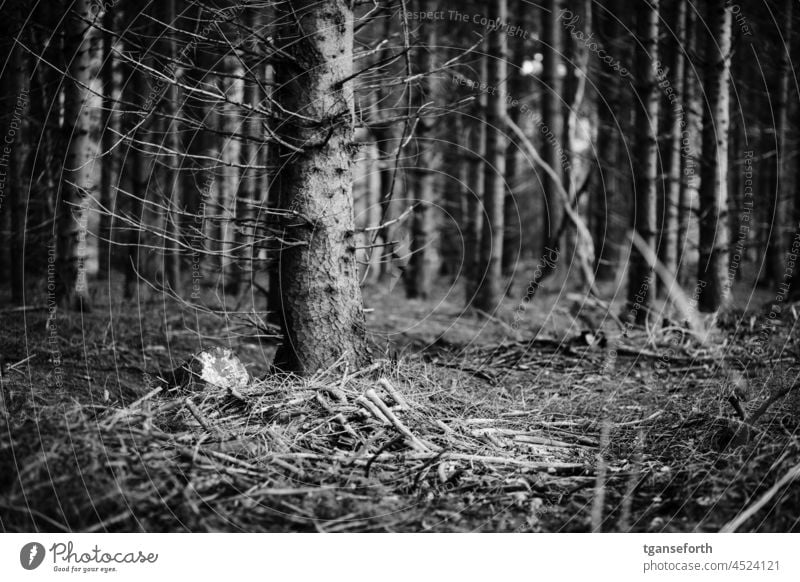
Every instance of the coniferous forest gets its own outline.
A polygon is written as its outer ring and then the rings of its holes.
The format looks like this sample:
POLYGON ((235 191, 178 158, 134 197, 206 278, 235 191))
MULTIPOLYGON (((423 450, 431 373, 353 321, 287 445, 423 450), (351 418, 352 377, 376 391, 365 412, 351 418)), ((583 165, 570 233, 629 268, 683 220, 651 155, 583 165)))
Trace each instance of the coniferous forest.
POLYGON ((469 0, 452 3, 415 0, 0 0, 0 532, 342 532, 800 532, 800 108, 796 65, 800 52, 800 7, 795 0, 469 0))

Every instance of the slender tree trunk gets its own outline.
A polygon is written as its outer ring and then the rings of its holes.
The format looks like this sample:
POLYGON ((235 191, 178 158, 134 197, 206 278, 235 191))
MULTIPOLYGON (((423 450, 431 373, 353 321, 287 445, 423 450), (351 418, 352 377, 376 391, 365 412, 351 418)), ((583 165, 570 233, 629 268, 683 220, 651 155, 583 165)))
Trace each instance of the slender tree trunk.
POLYGON ((223 134, 224 144, 221 152, 222 168, 221 173, 220 202, 222 214, 220 225, 220 236, 222 255, 220 265, 222 286, 226 294, 237 295, 240 289, 241 275, 241 268, 236 259, 236 246, 242 241, 237 226, 237 191, 240 178, 239 170, 236 166, 241 158, 241 141, 234 136, 241 131, 240 122, 238 117, 239 107, 234 103, 242 103, 244 96, 243 78, 244 71, 237 58, 232 56, 225 59, 224 64, 226 73, 230 76, 223 84, 227 100, 222 109, 221 127, 223 134))
MULTIPOLYGON (((213 101, 206 101, 202 110, 202 127, 199 138, 201 152, 204 157, 200 193, 202 216, 201 224, 202 244, 205 249, 215 254, 223 251, 222 238, 222 222, 224 215, 222 196, 224 185, 224 173, 221 168, 221 138, 219 134, 222 127, 221 103, 213 101)), ((214 72, 214 67, 218 60, 210 54, 204 54, 199 59, 200 68, 204 76, 201 86, 217 86, 220 77, 214 72)), ((221 269, 223 262, 217 255, 205 259, 201 256, 201 273, 204 265, 214 279, 214 286, 218 285, 222 277, 221 269)))
POLYGON ((23 3, 18 0, 9 9, 7 16, 14 19, 13 23, 3 22, 3 32, 9 35, 2 40, 11 61, 2 76, 7 92, 3 95, 5 142, 0 152, 0 168, 8 197, 5 203, 11 208, 9 213, 3 206, 3 199, 0 195, 0 212, 10 215, 10 238, 8 246, 12 303, 24 304, 24 268, 26 221, 26 203, 30 195, 30 184, 26 176, 31 138, 28 120, 30 97, 30 59, 23 45, 28 43, 28 33, 20 26, 28 12, 23 3))
POLYGON ((61 185, 61 201, 58 222, 58 258, 60 279, 59 294, 61 303, 72 308, 88 308, 87 272, 92 240, 89 235, 89 223, 92 206, 91 200, 96 198, 100 165, 95 162, 100 146, 100 127, 102 104, 102 88, 99 81, 99 73, 102 61, 102 37, 99 29, 91 24, 97 17, 97 12, 92 10, 92 0, 76 0, 67 19, 66 37, 66 55, 71 58, 65 92, 63 132, 69 141, 61 185))
MULTIPOLYGON (((238 253, 240 265, 252 280, 254 260, 258 258, 255 246, 256 233, 255 222, 258 218, 258 213, 253 211, 250 205, 262 199, 262 194, 259 190, 259 176, 262 171, 254 167, 264 164, 266 144, 263 139, 262 125, 264 121, 261 116, 251 111, 247 112, 243 124, 243 129, 246 139, 241 149, 242 159, 241 184, 237 200, 245 201, 237 204, 237 218, 242 224, 241 249, 238 253)), ((244 102, 254 108, 260 107, 262 100, 262 88, 265 80, 264 67, 262 62, 251 74, 256 78, 246 78, 244 88, 244 102)), ((256 8, 252 10, 250 26, 260 34, 262 26, 260 17, 261 9, 256 8)))
MULTIPOLYGON (((603 91, 599 92, 598 109, 598 179, 602 188, 593 197, 594 236, 597 260, 596 277, 598 281, 609 281, 615 278, 619 269, 621 249, 628 228, 626 211, 627 199, 623 186, 622 174, 626 159, 625 153, 620 146, 621 123, 624 127, 624 116, 620 101, 623 78, 618 71, 601 69, 603 91)), ((620 30, 618 15, 619 2, 614 1, 607 3, 607 11, 598 10, 598 24, 603 34, 605 51, 617 62, 622 61, 620 52, 613 43, 619 42, 620 30)))
MULTIPOLYGON (((400 174, 394 172, 396 148, 400 146, 397 141, 393 122, 383 122, 379 119, 372 129, 379 155, 380 203, 380 214, 385 223, 392 219, 393 192, 397 190, 397 182, 400 174)), ((392 277, 395 251, 394 245, 390 244, 394 230, 389 226, 381 228, 379 236, 374 240, 381 246, 371 249, 370 253, 380 253, 379 266, 379 281, 383 283, 388 282, 392 277)), ((376 110, 375 114, 377 118, 390 115, 390 112, 381 112, 376 110)))
MULTIPOLYGON (((179 290, 181 278, 181 252, 179 242, 182 235, 180 212, 184 209, 183 183, 181 172, 184 163, 181 119, 183 115, 181 100, 182 96, 179 87, 171 83, 167 90, 166 101, 167 113, 171 118, 168 129, 169 134, 167 138, 169 148, 173 153, 169 156, 170 172, 167 206, 169 210, 166 217, 167 235, 176 242, 164 241, 168 249, 165 267, 167 284, 174 290, 179 290)), ((172 31, 168 33, 168 53, 176 76, 181 76, 177 61, 180 53, 176 31, 172 31)), ((168 22, 178 25, 178 14, 176 0, 167 0, 168 22)))
MULTIPOLYGON (((643 47, 637 49, 635 56, 636 91, 640 105, 636 110, 636 122, 634 170, 635 200, 635 229, 648 249, 655 253, 658 164, 658 151, 657 142, 660 96, 657 85, 656 64, 658 60, 659 0, 647 0, 636 4, 637 35, 643 47)), ((632 247, 629 267, 628 290, 629 312, 634 314, 635 324, 643 324, 647 321, 655 292, 654 272, 644 255, 637 248, 632 247)))
MULTIPOLYGON (((145 257, 141 249, 146 245, 147 234, 145 231, 147 220, 144 202, 147 198, 147 192, 150 179, 149 159, 136 142, 148 142, 150 133, 146 122, 133 133, 125 158, 130 160, 126 178, 129 186, 125 201, 120 205, 125 209, 125 213, 144 227, 138 230, 127 224, 123 225, 125 244, 125 284, 124 297, 129 300, 136 296, 140 277, 145 275, 145 257)), ((130 85, 138 99, 145 99, 149 92, 149 84, 145 73, 137 68, 131 72, 130 85)), ((138 123, 142 120, 138 117, 128 122, 138 123)))
MULTIPOLYGON (((496 310, 502 298, 504 288, 502 280, 501 264, 504 227, 503 221, 504 215, 503 207, 506 191, 506 155, 507 139, 504 131, 506 110, 508 46, 508 36, 503 32, 493 32, 489 34, 488 51, 488 58, 492 59, 490 85, 493 89, 488 96, 487 109, 486 157, 484 175, 484 220, 480 245, 478 274, 480 278, 475 297, 474 306, 484 312, 491 314, 496 310)), ((489 5, 487 15, 492 21, 508 22, 507 0, 493 0, 489 5)))
POLYGON ((726 0, 709 0, 706 22, 710 30, 705 52, 706 66, 704 74, 704 89, 707 103, 704 116, 700 196, 700 258, 698 266, 698 284, 701 288, 698 304, 701 311, 712 312, 723 306, 729 294, 729 289, 727 284, 729 231, 727 226, 729 101, 729 73, 730 67, 732 10, 726 0))
MULTIPOLYGON (((694 197, 698 161, 697 151, 695 145, 698 140, 698 119, 697 114, 701 109, 694 68, 690 66, 684 66, 683 97, 683 105, 686 125, 681 132, 681 179, 679 185, 678 224, 677 244, 676 253, 678 258, 677 275, 681 284, 686 283, 687 271, 682 268, 686 263, 689 226, 694 197)), ((695 57, 696 49, 696 16, 694 7, 687 6, 685 30, 685 50, 689 60, 695 57)))
POLYGON ((687 0, 677 0, 675 31, 675 40, 673 66, 671 72, 671 83, 672 93, 668 94, 669 143, 666 149, 665 162, 666 171, 664 205, 664 220, 662 229, 660 258, 665 267, 672 273, 677 273, 679 256, 678 249, 680 195, 682 178, 681 173, 681 135, 686 123, 686 114, 683 104, 684 58, 682 51, 685 43, 687 4, 687 0))
MULTIPOLYGON (((518 162, 520 149, 515 139, 509 137, 509 146, 506 153, 506 173, 507 189, 504 202, 504 232, 502 250, 502 262, 501 269, 503 276, 509 279, 507 289, 511 292, 514 274, 522 254, 522 243, 520 213, 523 202, 517 195, 520 166, 518 162)), ((508 84, 510 99, 520 101, 531 93, 527 76, 521 69, 525 58, 525 41, 523 35, 514 35, 509 42, 510 60, 512 66, 508 84)), ((513 123, 519 126, 521 117, 521 105, 510 106, 507 114, 513 123)), ((527 4, 521 0, 515 0, 512 12, 520 17, 526 14, 527 4)), ((526 17, 525 24, 530 21, 526 17)))
MULTIPOLYGON (((543 21, 542 34, 543 69, 542 73, 543 89, 542 105, 543 123, 540 129, 543 139, 543 157, 545 162, 550 165, 558 177, 557 181, 564 185, 564 162, 561 157, 566 155, 563 146, 563 138, 564 130, 562 104, 563 83, 561 78, 563 22, 560 17, 562 6, 561 0, 546 0, 543 5, 542 16, 543 21)), ((561 248, 558 235, 564 214, 564 204, 553 178, 546 173, 542 181, 545 198, 545 215, 542 242, 542 248, 561 248)))
MULTIPOLYGON (((478 256, 483 225, 483 204, 485 185, 485 167, 484 160, 486 153, 486 117, 487 97, 486 92, 481 92, 478 96, 471 126, 468 130, 470 155, 464 157, 464 163, 468 164, 468 180, 464 185, 467 204, 464 228, 464 268, 465 290, 467 304, 473 304, 481 274, 478 269, 478 256)), ((488 57, 482 54, 479 58, 479 83, 486 83, 488 79, 488 57)))
MULTIPOLYGON (((410 298, 428 298, 431 293, 432 284, 436 273, 436 248, 433 243, 435 236, 433 211, 435 180, 436 175, 433 171, 435 157, 434 148, 435 140, 433 135, 434 125, 433 119, 423 116, 418 125, 418 136, 416 142, 418 154, 416 166, 412 172, 412 181, 416 196, 411 228, 411 254, 405 276, 406 295, 410 298)), ((422 23, 424 40, 417 48, 418 74, 434 70, 437 45, 436 25, 432 22, 422 23)), ((434 97, 434 77, 431 73, 424 78, 417 102, 419 107, 434 97)), ((433 0, 419 0, 418 6, 421 13, 433 10, 433 0)))
POLYGON ((775 142, 777 153, 775 164, 775 187, 769 190, 770 196, 774 196, 772 208, 773 212, 767 251, 767 260, 772 281, 777 285, 784 283, 785 265, 785 256, 788 246, 788 235, 794 229, 790 222, 792 215, 791 211, 792 197, 790 188, 793 178, 792 174, 793 164, 797 163, 796 159, 792 161, 787 146, 790 83, 792 79, 791 47, 792 19, 794 0, 783 0, 780 16, 782 20, 782 35, 784 43, 780 55, 779 74, 775 112, 775 125, 776 129, 775 142))
POLYGON ((109 276, 111 269, 112 245, 112 225, 116 208, 115 178, 118 178, 118 153, 112 148, 118 137, 119 128, 115 94, 115 65, 116 59, 112 50, 114 42, 115 11, 106 11, 103 17, 103 30, 102 35, 104 51, 104 56, 101 68, 101 78, 103 87, 102 128, 101 146, 103 154, 103 166, 100 181, 100 205, 107 210, 100 213, 99 220, 98 252, 99 274, 101 278, 109 276))
POLYGON ((277 367, 306 374, 329 368, 337 363, 356 368, 366 362, 366 330, 356 257, 352 193, 353 137, 355 117, 352 76, 353 72, 353 13, 349 3, 342 0, 295 0, 290 7, 277 6, 277 21, 284 23, 279 35, 288 54, 296 62, 280 61, 277 68, 277 100, 286 110, 299 113, 302 117, 288 115, 280 127, 280 135, 284 141, 303 149, 287 153, 286 163, 280 168, 283 201, 286 209, 298 213, 285 221, 285 239, 301 244, 282 247, 280 254, 281 317, 285 337, 274 362, 277 367))

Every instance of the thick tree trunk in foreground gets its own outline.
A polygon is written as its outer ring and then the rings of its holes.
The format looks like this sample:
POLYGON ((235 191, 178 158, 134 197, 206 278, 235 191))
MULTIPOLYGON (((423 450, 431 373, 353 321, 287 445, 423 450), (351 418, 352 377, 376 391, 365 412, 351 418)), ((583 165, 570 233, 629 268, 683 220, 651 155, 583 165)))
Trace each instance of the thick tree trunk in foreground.
MULTIPOLYGON (((506 156, 507 138, 504 132, 506 109, 508 45, 508 36, 502 32, 489 32, 488 55, 492 61, 490 69, 492 73, 489 82, 494 89, 488 96, 486 119, 487 128, 486 141, 486 155, 484 175, 484 220, 479 253, 479 266, 478 271, 479 281, 473 305, 484 312, 491 313, 496 309, 503 295, 504 288, 501 270, 503 237, 504 233, 504 214, 503 207, 506 191, 506 156)), ((493 0, 489 6, 488 15, 490 19, 506 23, 508 14, 506 0, 493 0)))
POLYGON ((290 242, 281 249, 279 260, 282 325, 285 339, 274 361, 277 367, 306 374, 330 367, 337 363, 358 367, 366 361, 365 323, 355 250, 352 186, 354 107, 353 82, 348 80, 353 73, 353 14, 349 3, 339 0, 297 0, 291 3, 291 11, 281 4, 278 22, 286 22, 280 34, 290 56, 296 60, 296 65, 283 60, 278 66, 276 99, 287 111, 301 114, 287 116, 278 131, 283 141, 303 149, 287 153, 280 168, 283 207, 296 214, 285 219, 285 239, 290 242))
POLYGON ((700 311, 709 312, 717 310, 724 304, 729 292, 727 281, 729 257, 728 247, 729 233, 727 226, 728 135, 729 131, 729 72, 730 68, 732 9, 726 0, 710 0, 706 19, 711 33, 706 44, 704 83, 706 99, 702 138, 702 158, 700 196, 700 236, 698 272, 698 285, 701 289, 698 303, 700 311))
POLYGON ((76 0, 71 14, 67 15, 66 40, 69 78, 66 82, 65 92, 63 133, 69 140, 61 184, 61 196, 58 221, 58 243, 57 258, 60 281, 58 288, 60 302, 72 308, 88 308, 87 272, 90 240, 88 230, 92 200, 96 197, 100 167, 95 160, 100 147, 102 95, 99 76, 102 59, 102 36, 99 29, 87 23, 97 18, 97 12, 92 10, 92 0, 76 0))
MULTIPOLYGON (((636 110, 636 133, 634 181, 635 185, 635 230, 650 250, 655 254, 657 184, 658 172, 658 156, 657 139, 660 97, 656 77, 656 64, 658 57, 659 0, 637 3, 637 31, 642 47, 637 49, 635 60, 636 91, 640 105, 636 110)), ((628 289, 628 308, 636 324, 645 324, 652 306, 655 289, 654 271, 643 254, 632 246, 629 268, 628 289)))

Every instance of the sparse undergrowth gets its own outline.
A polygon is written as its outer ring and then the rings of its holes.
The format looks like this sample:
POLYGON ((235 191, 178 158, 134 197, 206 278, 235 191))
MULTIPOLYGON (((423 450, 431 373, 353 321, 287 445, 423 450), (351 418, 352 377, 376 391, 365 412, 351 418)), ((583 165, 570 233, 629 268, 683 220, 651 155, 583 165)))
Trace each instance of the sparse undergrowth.
MULTIPOLYGON (((677 346, 634 335, 613 345, 618 354, 608 366, 611 345, 589 344, 578 334, 568 341, 434 342, 421 354, 381 361, 364 370, 337 370, 308 379, 264 374, 240 393, 213 390, 167 397, 152 389, 142 372, 155 375, 173 362, 172 351, 190 353, 197 346, 176 327, 149 321, 147 333, 116 323, 116 344, 124 344, 128 332, 154 353, 114 350, 124 361, 109 365, 107 321, 101 312, 77 322, 74 316, 59 316, 60 346, 70 385, 54 386, 46 344, 30 342, 27 352, 5 337, 8 369, 3 381, 4 415, 0 415, 0 527, 5 531, 580 531, 717 531, 760 500, 766 502, 736 528, 751 531, 800 531, 800 488, 791 479, 774 488, 800 461, 797 391, 775 402, 743 438, 728 397, 736 393, 749 414, 771 394, 796 382, 796 343, 786 327, 773 331, 769 349, 756 359, 751 346, 757 330, 736 321, 716 352, 685 342, 677 346), (79 323, 86 340, 80 344, 65 341, 79 323), (112 376, 127 365, 138 370, 114 382, 112 376), (668 352, 670 363, 656 371, 655 363, 668 352), (160 349, 159 336, 171 336, 168 350, 160 349), (16 367, 29 353, 36 357, 16 367)), ((41 314, 26 313, 23 331, 43 325, 41 314)), ((444 333, 429 327, 425 333, 442 338, 444 333)), ((130 314, 141 325, 144 316, 130 314)))

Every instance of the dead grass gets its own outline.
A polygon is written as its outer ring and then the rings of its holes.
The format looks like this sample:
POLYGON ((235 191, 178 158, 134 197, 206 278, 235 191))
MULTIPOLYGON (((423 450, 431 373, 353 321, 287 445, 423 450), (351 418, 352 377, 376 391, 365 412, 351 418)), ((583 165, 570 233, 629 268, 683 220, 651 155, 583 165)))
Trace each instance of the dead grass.
MULTIPOLYGON (((32 332, 43 324, 43 314, 11 317, 11 329, 29 341, 26 347, 7 335, 3 349, 7 364, 34 357, 5 374, 2 395, 6 415, 0 413, 0 530, 9 531, 587 531, 593 528, 605 531, 717 531, 756 502, 800 462, 799 401, 796 391, 773 405, 739 447, 729 444, 738 425, 727 399, 740 378, 746 381, 745 409, 751 413, 773 392, 796 382, 797 345, 789 322, 774 332, 764 356, 754 357, 752 344, 758 332, 732 317, 726 343, 716 350, 702 349, 688 340, 677 346, 639 336, 609 339, 608 346, 588 345, 575 330, 527 341, 504 339, 504 323, 487 323, 467 314, 455 322, 433 316, 420 325, 419 314, 452 308, 446 304, 420 305, 391 313, 393 326, 404 326, 407 349, 360 371, 338 370, 309 379, 273 375, 257 380, 239 395, 217 390, 166 398, 144 380, 215 339, 189 335, 177 320, 160 324, 158 314, 117 313, 112 335, 103 309, 81 319, 61 315, 59 345, 68 364, 69 385, 54 387, 44 336, 32 332), (492 341, 468 330, 490 327, 492 341), (668 365, 656 372, 655 362, 669 353, 668 365), (611 347, 619 352, 609 366, 611 347)), ((800 531, 800 486, 788 480, 738 529, 750 531, 800 531)), ((265 349, 244 337, 234 348, 246 362, 266 362, 265 349)), ((224 336, 210 319, 199 324, 224 336)))

